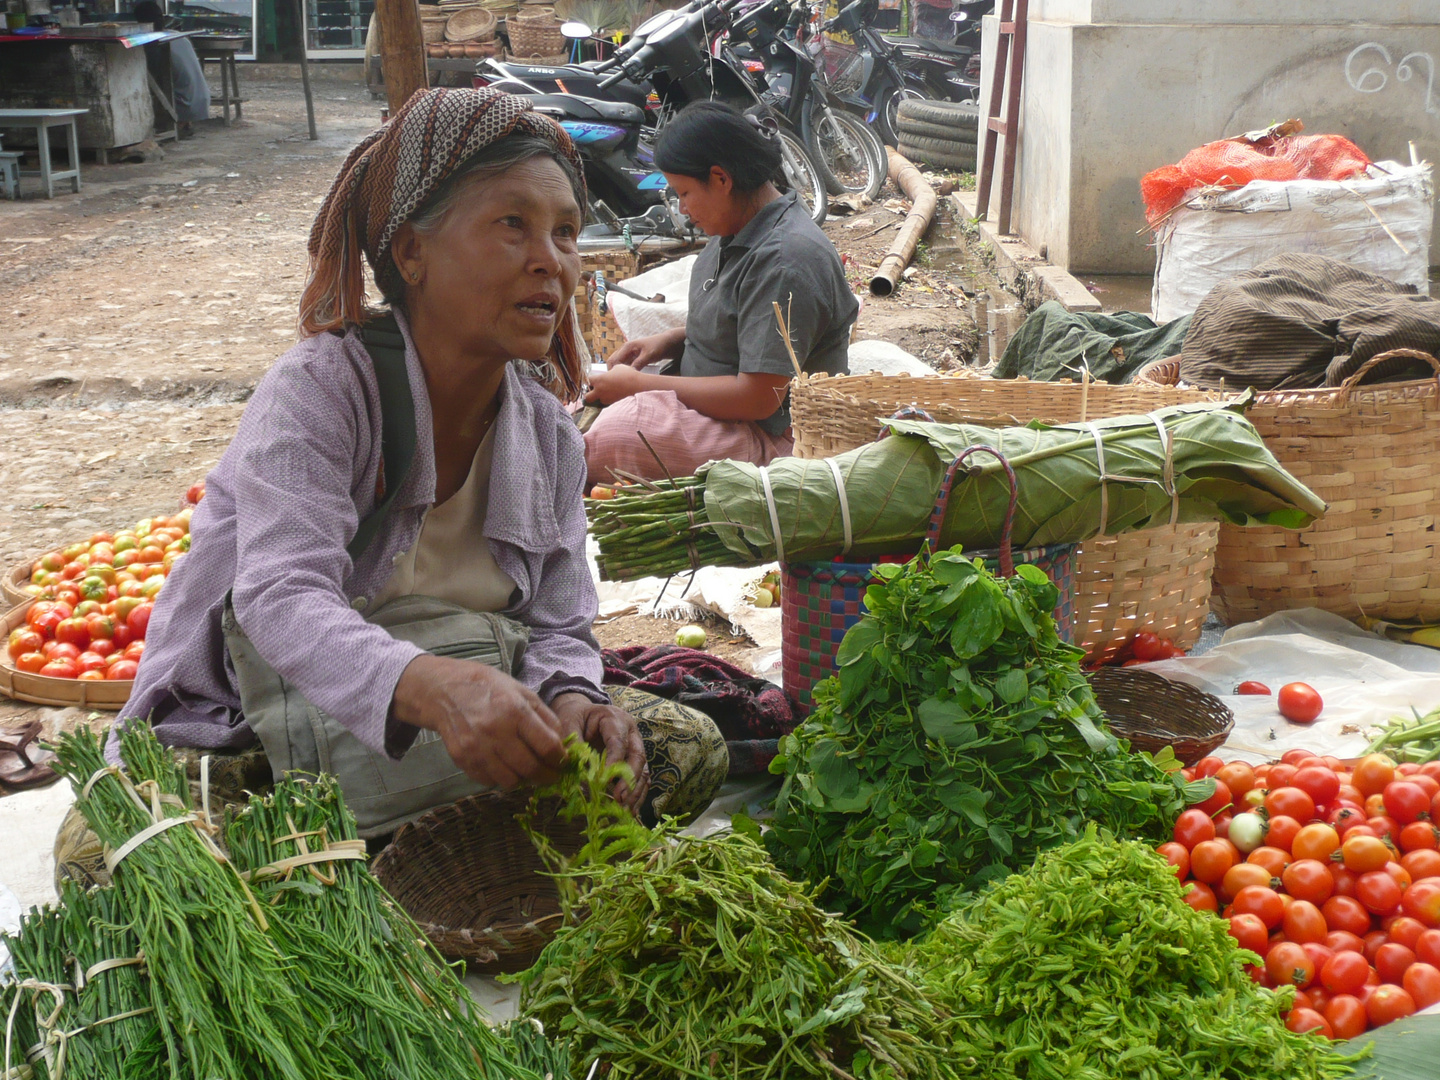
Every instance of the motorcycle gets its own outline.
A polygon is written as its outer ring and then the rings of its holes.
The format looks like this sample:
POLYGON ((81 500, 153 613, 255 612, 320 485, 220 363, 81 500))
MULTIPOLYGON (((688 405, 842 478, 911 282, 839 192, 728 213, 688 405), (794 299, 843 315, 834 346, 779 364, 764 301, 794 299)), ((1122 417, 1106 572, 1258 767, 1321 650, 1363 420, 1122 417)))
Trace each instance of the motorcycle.
POLYGON ((830 195, 857 193, 874 200, 883 185, 889 166, 883 143, 861 120, 843 109, 841 100, 827 89, 811 56, 795 44, 795 27, 799 25, 802 8, 791 6, 791 0, 766 0, 734 21, 725 37, 717 40, 715 47, 736 71, 745 72, 755 81, 759 98, 787 118, 792 128, 800 132, 822 174, 830 195), (739 55, 743 49, 752 62, 739 55))

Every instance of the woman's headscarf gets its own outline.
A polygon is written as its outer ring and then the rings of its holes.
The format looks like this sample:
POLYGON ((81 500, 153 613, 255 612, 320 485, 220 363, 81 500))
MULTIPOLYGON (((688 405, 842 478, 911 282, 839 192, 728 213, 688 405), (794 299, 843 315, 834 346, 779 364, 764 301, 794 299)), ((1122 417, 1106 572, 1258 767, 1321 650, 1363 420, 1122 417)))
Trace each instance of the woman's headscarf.
MULTIPOLYGON (((538 137, 550 142, 571 163, 583 186, 583 164, 569 136, 556 122, 536 112, 526 99, 491 89, 434 89, 414 94, 391 120, 359 143, 346 158, 314 222, 308 244, 311 268, 300 306, 300 330, 307 336, 361 324, 378 314, 366 305, 362 254, 369 263, 383 294, 394 297, 402 291, 401 279, 390 253, 394 232, 479 151, 514 132, 538 137)), ((571 303, 562 317, 549 357, 551 372, 540 374, 551 390, 566 400, 579 396, 589 358, 571 303)))

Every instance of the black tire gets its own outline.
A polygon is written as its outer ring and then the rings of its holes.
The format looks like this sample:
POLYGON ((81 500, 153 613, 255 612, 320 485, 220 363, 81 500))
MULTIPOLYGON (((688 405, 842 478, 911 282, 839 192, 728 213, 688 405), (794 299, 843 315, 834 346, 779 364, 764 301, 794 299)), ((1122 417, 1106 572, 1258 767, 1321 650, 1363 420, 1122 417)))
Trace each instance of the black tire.
POLYGON ((954 129, 964 129, 973 133, 978 131, 979 121, 979 104, 935 101, 910 101, 901 101, 898 112, 898 123, 902 130, 907 119, 954 129))
POLYGON ((916 137, 936 139, 974 146, 977 142, 977 130, 949 125, 939 125, 911 119, 900 119, 899 138, 913 141, 916 137))
POLYGON ((881 93, 875 104, 877 115, 876 122, 882 141, 888 146, 896 146, 898 142, 898 106, 906 100, 920 99, 920 92, 910 87, 892 87, 881 93))
MULTIPOLYGON (((975 172, 977 165, 977 157, 974 145, 964 144, 938 144, 946 147, 947 153, 915 145, 903 140, 898 147, 898 152, 908 160, 936 168, 964 172, 975 172), (968 153, 957 152, 962 145, 968 147, 968 153)), ((936 140, 922 140, 933 145, 938 145, 936 140)))
POLYGON ((783 128, 777 135, 782 147, 782 160, 781 173, 787 187, 797 191, 803 204, 817 224, 823 225, 828 212, 828 195, 822 174, 801 140, 783 128))
POLYGON ((833 196, 859 193, 872 200, 876 198, 887 177, 888 164, 883 145, 876 134, 861 119, 839 109, 828 109, 818 99, 811 112, 809 150, 824 179, 828 193, 833 196))

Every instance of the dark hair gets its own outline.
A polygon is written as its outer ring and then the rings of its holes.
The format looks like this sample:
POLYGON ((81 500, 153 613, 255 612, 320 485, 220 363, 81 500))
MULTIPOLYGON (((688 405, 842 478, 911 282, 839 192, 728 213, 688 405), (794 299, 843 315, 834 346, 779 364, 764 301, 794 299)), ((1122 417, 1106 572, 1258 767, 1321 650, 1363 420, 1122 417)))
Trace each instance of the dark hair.
POLYGON ((663 129, 654 151, 654 165, 662 172, 708 182, 712 167, 718 166, 731 176, 736 190, 742 193, 754 192, 773 179, 781 167, 781 152, 777 139, 761 130, 756 123, 730 105, 719 102, 695 102, 686 107, 663 129))
POLYGON ((162 6, 154 0, 138 0, 133 9, 132 16, 138 23, 149 23, 156 24, 164 21, 166 17, 162 6))

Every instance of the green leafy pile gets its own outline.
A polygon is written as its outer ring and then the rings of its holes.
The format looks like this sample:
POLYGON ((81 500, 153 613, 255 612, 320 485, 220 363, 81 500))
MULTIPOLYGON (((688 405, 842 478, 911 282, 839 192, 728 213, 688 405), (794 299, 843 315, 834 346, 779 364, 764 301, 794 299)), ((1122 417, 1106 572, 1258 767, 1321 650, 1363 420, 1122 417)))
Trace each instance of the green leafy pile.
POLYGON ((589 857, 571 860, 563 875, 580 885, 568 913, 584 921, 568 923, 522 976, 522 1015, 542 1022, 548 1036, 569 1042, 573 1075, 585 1076, 598 1058, 608 1077, 674 1080, 679 1077, 892 1080, 951 1080, 965 1074, 939 1045, 941 1019, 914 985, 869 942, 817 906, 809 892, 777 871, 756 839, 736 833, 702 839, 676 837, 672 823, 642 837, 619 827, 613 812, 595 813, 614 777, 602 771, 591 751, 576 747, 579 771, 568 774, 559 793, 582 811, 595 841, 589 857))
POLYGON ((1081 836, 1088 820, 1126 836, 1162 838, 1188 799, 1182 781, 1111 736, 1080 667, 1081 651, 1060 641, 1051 614, 1059 592, 1038 568, 1021 565, 1010 579, 997 578, 957 549, 902 565, 880 565, 864 600, 870 611, 847 633, 838 653, 839 674, 816 687, 814 712, 781 746, 771 770, 785 775, 765 843, 781 868, 815 883, 830 879, 824 902, 848 912, 868 934, 882 938, 909 937, 931 925, 960 893, 1028 865, 1040 849, 1081 836))
POLYGON ((1043 854, 1029 870, 994 885, 938 925, 907 957, 927 994, 951 1013, 950 1028, 956 1055, 972 1061, 975 1076, 995 1080, 1321 1080, 1351 1075, 1350 1059, 1322 1037, 1288 1032, 1280 1015, 1293 998, 1293 989, 1271 991, 1253 982, 1243 968, 1260 960, 1239 948, 1222 919, 1189 908, 1171 867, 1144 843, 1115 841, 1091 827, 1080 840, 1043 854))

